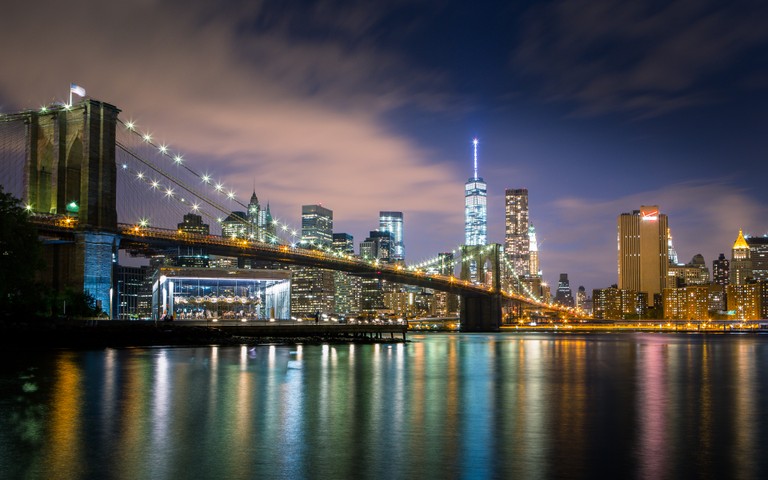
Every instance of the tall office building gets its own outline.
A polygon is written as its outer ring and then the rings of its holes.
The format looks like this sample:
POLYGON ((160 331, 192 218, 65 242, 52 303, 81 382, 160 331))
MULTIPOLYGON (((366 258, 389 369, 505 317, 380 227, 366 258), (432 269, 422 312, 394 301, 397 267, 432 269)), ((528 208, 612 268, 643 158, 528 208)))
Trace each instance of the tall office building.
POLYGON ((505 222, 506 226, 505 237, 505 252, 508 261, 511 265, 515 276, 519 277, 529 275, 531 270, 530 259, 530 240, 528 206, 528 189, 506 189, 505 194, 505 222))
POLYGON ((393 238, 392 255, 392 262, 402 262, 405 260, 403 236, 403 212, 387 211, 381 211, 379 218, 379 230, 383 232, 390 232, 393 238))
POLYGON ((583 309, 584 309, 586 302, 587 298, 586 291, 584 286, 579 286, 577 291, 576 300, 576 307, 583 309))
POLYGON ((392 253, 394 240, 391 232, 383 231, 371 231, 368 238, 361 242, 359 250, 360 256, 363 260, 378 260, 385 263, 392 263, 392 253))
POLYGON ((572 291, 570 287, 567 273, 561 273, 559 279, 558 285, 555 298, 555 302, 560 304, 564 306, 570 307, 574 306, 574 300, 572 295, 572 291))
POLYGON ((713 283, 719 285, 723 286, 728 285, 729 281, 730 262, 723 253, 720 253, 718 259, 713 261, 713 283))
POLYGON ((335 299, 336 295, 335 286, 335 271, 311 267, 293 267, 291 272, 290 299, 291 315, 299 318, 306 317, 311 317, 317 312, 328 314, 335 312, 336 308, 335 299))
POLYGON ((531 223, 529 227, 529 275, 533 277, 534 276, 538 276, 540 277, 542 273, 540 268, 539 257, 538 244, 534 225, 531 223))
POLYGON ((747 279, 752 278, 752 271, 751 252, 749 244, 745 240, 742 230, 739 230, 738 236, 732 248, 732 256, 730 264, 729 280, 729 284, 734 285, 743 285, 747 283, 747 279))
MULTIPOLYGON (((362 278, 340 271, 334 272, 335 304, 335 313, 342 315, 350 315, 359 313, 361 308, 361 296, 362 278)), ((345 233, 334 233, 332 247, 334 251, 348 255, 354 255, 354 240, 352 235, 345 233)))
POLYGON ((363 278, 339 271, 335 271, 334 276, 335 300, 335 313, 342 315, 356 315, 361 311, 362 279, 363 278))
POLYGON ((301 240, 304 246, 311 245, 327 247, 331 247, 333 240, 333 211, 320 205, 302 205, 302 236, 301 240))
MULTIPOLYGON (((258 233, 259 221, 259 216, 261 208, 259 203, 258 198, 254 190, 250 199, 249 203, 247 207, 247 218, 251 232, 252 233, 258 233)), ((258 235, 259 239, 262 240, 264 235, 258 235)))
POLYGON ((276 230, 268 203, 265 209, 260 204, 257 196, 254 190, 247 207, 247 217, 249 232, 249 238, 264 242, 276 242, 276 230))
POLYGON ((641 206, 640 210, 636 210, 631 213, 623 213, 618 218, 618 289, 623 290, 630 290, 645 294, 649 305, 654 305, 660 303, 661 294, 666 285, 669 261, 668 222, 666 214, 660 214, 658 206, 641 206))
POLYGON ((750 259, 752 263, 752 276, 757 281, 764 281, 768 280, 768 236, 753 237, 746 237, 746 241, 750 249, 750 259))
POLYGON ((335 233, 331 236, 333 237, 332 246, 333 250, 337 252, 342 253, 349 255, 354 255, 354 240, 352 235, 345 233, 335 233))
POLYGON ((467 181, 465 185, 465 245, 486 245, 487 241, 487 185, 482 178, 478 177, 477 154, 478 139, 473 139, 474 153, 474 176, 467 181))
POLYGON ((667 231, 668 239, 668 257, 670 265, 678 265, 678 257, 675 249, 673 244, 673 240, 670 229, 668 227, 667 231))
POLYGON ((275 234, 275 227, 269 210, 269 206, 262 208, 254 191, 247 206, 247 211, 234 211, 221 222, 222 232, 222 236, 228 238, 245 238, 265 242, 272 242, 276 241, 275 234))

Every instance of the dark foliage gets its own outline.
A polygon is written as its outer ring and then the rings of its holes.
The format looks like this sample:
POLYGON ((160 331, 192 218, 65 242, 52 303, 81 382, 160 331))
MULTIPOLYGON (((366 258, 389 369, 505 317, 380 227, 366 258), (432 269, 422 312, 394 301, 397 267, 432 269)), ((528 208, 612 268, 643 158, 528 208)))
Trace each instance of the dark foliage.
POLYGON ((20 201, 7 192, 0 185, 0 316, 35 315, 45 308, 42 292, 35 280, 37 272, 42 268, 41 248, 36 229, 28 220, 28 212, 21 205, 20 201))

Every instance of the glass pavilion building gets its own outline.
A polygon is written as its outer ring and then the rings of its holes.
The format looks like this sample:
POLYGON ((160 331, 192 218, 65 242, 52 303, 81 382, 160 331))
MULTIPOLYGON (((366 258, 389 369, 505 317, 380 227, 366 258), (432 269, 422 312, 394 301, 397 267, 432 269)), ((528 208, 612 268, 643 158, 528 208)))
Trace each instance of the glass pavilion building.
POLYGON ((161 319, 166 315, 173 315, 174 320, 218 321, 222 320, 251 321, 275 319, 290 319, 290 298, 291 272, 287 270, 246 269, 240 270, 231 270, 200 268, 161 268, 156 273, 152 291, 152 317, 157 320, 161 319))

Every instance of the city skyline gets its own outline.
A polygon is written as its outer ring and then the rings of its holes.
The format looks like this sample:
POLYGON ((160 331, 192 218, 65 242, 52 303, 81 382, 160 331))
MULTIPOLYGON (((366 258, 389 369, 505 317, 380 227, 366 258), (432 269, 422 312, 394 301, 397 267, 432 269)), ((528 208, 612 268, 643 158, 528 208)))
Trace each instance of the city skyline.
POLYGON ((180 150, 196 165, 211 167, 246 200, 257 176, 259 197, 270 202, 274 217, 298 225, 297 206, 322 203, 336 212, 336 229, 364 239, 381 210, 402 211, 407 218, 408 261, 417 262, 463 244, 463 217, 460 193, 472 152, 471 138, 478 137, 484 178, 488 181, 488 243, 504 242, 504 189, 529 189, 530 221, 536 225, 542 271, 551 286, 566 271, 573 286, 602 287, 615 283, 615 216, 639 205, 658 205, 667 215, 679 258, 686 260, 700 252, 709 266, 719 253, 728 253, 739 228, 752 236, 768 233, 764 212, 768 197, 759 174, 766 146, 768 68, 763 61, 768 35, 760 27, 766 15, 765 5, 722 5, 712 2, 678 2, 672 6, 617 6, 602 2, 538 2, 502 7, 403 3, 393 6, 335 8, 307 4, 250 6, 233 4, 227 11, 211 11, 207 3, 117 6, 74 1, 65 6, 45 1, 34 11, 20 4, 5 6, 0 26, 10 37, 34 30, 22 49, 7 42, 1 48, 9 68, 0 80, 0 112, 36 107, 54 100, 66 100, 70 82, 83 86, 90 96, 118 105, 124 114, 180 150), (40 18, 67 18, 40 27, 40 18))

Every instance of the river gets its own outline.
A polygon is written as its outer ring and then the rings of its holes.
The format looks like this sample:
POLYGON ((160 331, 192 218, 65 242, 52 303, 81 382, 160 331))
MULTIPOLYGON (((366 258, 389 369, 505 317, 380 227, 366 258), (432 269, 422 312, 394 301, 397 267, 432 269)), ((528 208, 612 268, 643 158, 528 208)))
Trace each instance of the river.
POLYGON ((0 478, 147 478, 168 479, 191 478, 447 478, 768 478, 768 335, 655 334, 651 333, 587 334, 506 333, 502 334, 410 334, 408 344, 336 345, 114 349, 87 351, 14 350, 2 352, 0 368, 0 478))

